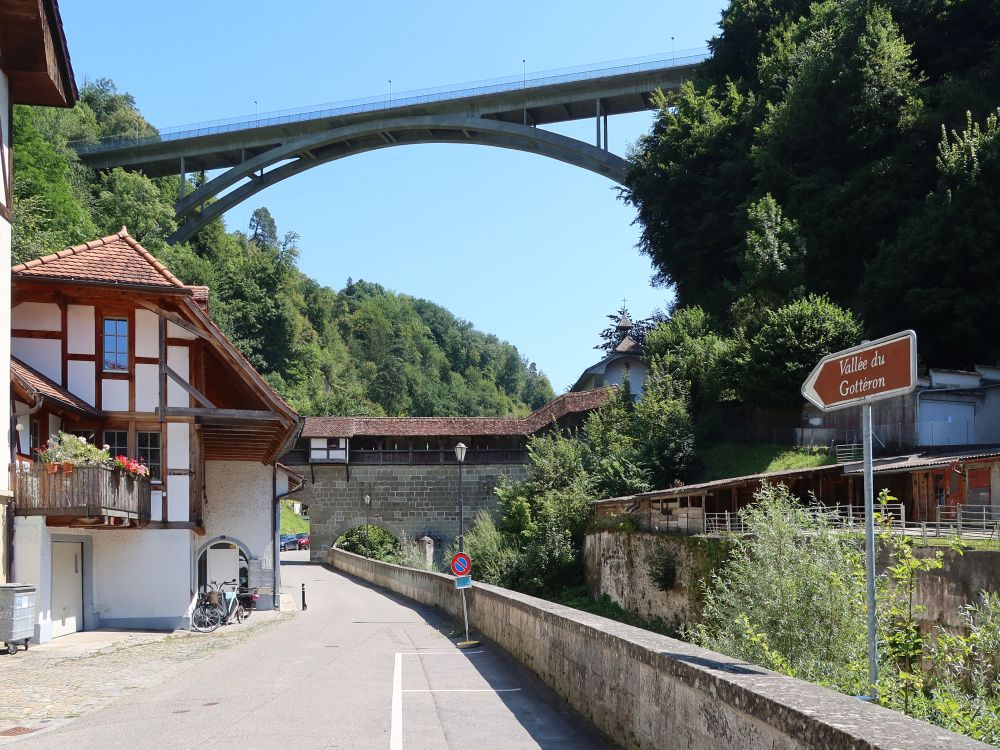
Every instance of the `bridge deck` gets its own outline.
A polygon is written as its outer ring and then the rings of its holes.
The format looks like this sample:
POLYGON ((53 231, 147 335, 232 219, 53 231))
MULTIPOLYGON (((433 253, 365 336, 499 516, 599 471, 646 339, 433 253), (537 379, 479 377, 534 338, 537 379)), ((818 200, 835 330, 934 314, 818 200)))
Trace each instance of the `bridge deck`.
POLYGON ((395 97, 275 113, 166 130, 157 137, 136 140, 127 136, 95 144, 75 144, 83 162, 95 169, 121 167, 157 176, 180 173, 182 156, 184 172, 230 168, 293 138, 365 122, 429 116, 464 115, 518 124, 545 125, 598 116, 624 114, 653 108, 653 91, 676 88, 707 55, 698 52, 663 60, 629 64, 565 75, 549 76, 521 82, 509 80, 427 93, 402 93, 395 97))

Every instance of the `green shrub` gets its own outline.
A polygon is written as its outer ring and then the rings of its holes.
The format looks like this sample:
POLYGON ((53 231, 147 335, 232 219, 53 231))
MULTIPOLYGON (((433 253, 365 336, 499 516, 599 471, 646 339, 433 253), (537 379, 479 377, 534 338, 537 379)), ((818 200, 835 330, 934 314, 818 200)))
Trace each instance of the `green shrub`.
POLYGON ((649 577, 653 584, 662 591, 667 592, 672 591, 676 583, 677 569, 676 559, 671 549, 666 544, 662 543, 656 547, 648 558, 649 572, 649 577))

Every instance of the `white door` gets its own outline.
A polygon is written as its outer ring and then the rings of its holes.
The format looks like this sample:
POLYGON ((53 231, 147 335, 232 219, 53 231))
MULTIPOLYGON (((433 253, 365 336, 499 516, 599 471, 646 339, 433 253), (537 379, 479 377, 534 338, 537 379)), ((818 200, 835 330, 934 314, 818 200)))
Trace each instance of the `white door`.
POLYGON ((207 562, 206 566, 207 582, 221 584, 226 581, 231 581, 238 578, 238 548, 234 545, 228 545, 218 544, 207 550, 207 562))
POLYGON ((52 542, 52 573, 51 614, 53 623, 52 634, 53 638, 76 632, 83 628, 83 573, 82 542, 52 542))

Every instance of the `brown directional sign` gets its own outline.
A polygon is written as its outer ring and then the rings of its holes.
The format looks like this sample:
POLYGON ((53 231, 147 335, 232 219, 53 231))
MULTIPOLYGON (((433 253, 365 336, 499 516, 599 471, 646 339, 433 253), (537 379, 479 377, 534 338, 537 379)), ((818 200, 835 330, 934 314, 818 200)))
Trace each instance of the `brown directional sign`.
POLYGON ((916 385, 916 335, 911 329, 823 357, 802 386, 803 397, 824 411, 838 409, 913 392, 916 385))

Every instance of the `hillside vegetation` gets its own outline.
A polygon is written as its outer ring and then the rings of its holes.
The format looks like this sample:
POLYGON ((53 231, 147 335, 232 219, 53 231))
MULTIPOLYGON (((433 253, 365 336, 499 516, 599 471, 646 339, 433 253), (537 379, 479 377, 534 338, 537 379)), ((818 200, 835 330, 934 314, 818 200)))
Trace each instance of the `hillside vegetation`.
POLYGON ((869 338, 914 327, 924 364, 964 368, 1000 359, 1000 340, 990 328, 1000 309, 993 281, 1000 276, 1000 118, 1000 7, 988 0, 734 0, 722 14, 719 35, 710 42, 713 55, 691 82, 666 97, 650 133, 635 146, 623 198, 638 209, 642 248, 657 268, 659 281, 675 288, 678 306, 700 305, 716 334, 733 332, 750 344, 773 310, 813 292, 852 312, 869 338))
MULTIPOLYGON (((511 345, 474 328, 434 303, 389 291, 372 282, 348 280, 343 290, 335 291, 298 271, 299 237, 292 231, 281 234, 266 207, 255 210, 248 231, 228 232, 222 220, 212 223, 186 244, 167 245, 165 240, 176 228, 172 205, 180 190, 180 177, 152 178, 118 169, 99 174, 82 165, 67 142, 111 135, 156 133, 137 110, 131 96, 119 93, 111 81, 101 80, 84 85, 79 103, 71 110, 19 107, 14 109, 14 206, 13 251, 15 263, 117 231, 124 223, 131 234, 185 282, 212 287, 211 315, 257 369, 300 413, 320 415, 521 415, 542 405, 554 396, 548 380, 511 345)), ((195 185, 205 178, 202 174, 191 179, 195 185)))

